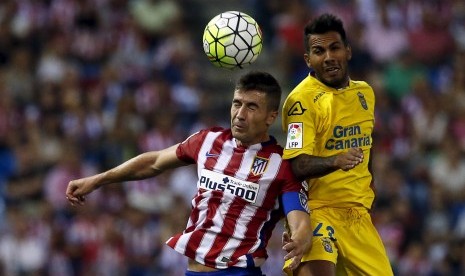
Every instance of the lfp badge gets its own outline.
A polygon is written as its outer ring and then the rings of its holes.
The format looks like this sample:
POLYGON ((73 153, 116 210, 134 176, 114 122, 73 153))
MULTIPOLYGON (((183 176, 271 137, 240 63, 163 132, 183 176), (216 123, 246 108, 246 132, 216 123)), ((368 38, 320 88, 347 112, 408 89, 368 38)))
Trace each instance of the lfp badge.
POLYGON ((291 149, 302 148, 302 140, 303 124, 302 122, 299 122, 295 123, 291 123, 288 125, 287 138, 286 149, 291 149))

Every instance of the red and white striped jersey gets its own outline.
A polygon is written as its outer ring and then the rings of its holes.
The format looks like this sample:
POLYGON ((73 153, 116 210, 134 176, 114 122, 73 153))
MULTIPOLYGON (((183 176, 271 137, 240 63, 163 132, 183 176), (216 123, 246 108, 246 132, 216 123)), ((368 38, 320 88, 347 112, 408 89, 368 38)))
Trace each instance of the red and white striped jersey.
POLYGON ((185 231, 170 238, 166 243, 180 253, 206 266, 222 269, 229 267, 254 267, 253 258, 267 258, 266 247, 272 231, 278 221, 284 216, 279 199, 281 195, 287 192, 300 192, 302 185, 292 174, 289 162, 281 158, 282 148, 272 136, 269 142, 256 144, 248 147, 239 147, 232 135, 230 129, 214 128, 207 130, 203 130, 187 138, 177 149, 177 155, 179 159, 189 163, 197 163, 198 178, 197 183, 198 191, 192 201, 192 210, 185 231))

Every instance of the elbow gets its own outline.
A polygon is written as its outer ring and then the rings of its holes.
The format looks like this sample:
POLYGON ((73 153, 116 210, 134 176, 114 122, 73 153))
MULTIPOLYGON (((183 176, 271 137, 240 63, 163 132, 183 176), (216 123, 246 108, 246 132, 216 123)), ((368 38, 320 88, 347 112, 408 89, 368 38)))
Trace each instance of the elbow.
POLYGON ((298 160, 292 160, 291 166, 293 173, 298 180, 301 181, 306 180, 308 177, 306 170, 302 168, 302 166, 298 160))

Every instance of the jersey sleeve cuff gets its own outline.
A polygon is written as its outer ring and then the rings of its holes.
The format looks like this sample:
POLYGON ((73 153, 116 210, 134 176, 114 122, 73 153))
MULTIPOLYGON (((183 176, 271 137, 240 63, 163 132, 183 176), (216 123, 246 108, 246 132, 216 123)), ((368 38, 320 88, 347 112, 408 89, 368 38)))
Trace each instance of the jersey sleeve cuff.
POLYGON ((283 207, 285 215, 286 215, 290 212, 295 210, 299 210, 304 212, 309 213, 307 201, 307 197, 304 193, 300 192, 287 192, 282 195, 282 199, 283 207))

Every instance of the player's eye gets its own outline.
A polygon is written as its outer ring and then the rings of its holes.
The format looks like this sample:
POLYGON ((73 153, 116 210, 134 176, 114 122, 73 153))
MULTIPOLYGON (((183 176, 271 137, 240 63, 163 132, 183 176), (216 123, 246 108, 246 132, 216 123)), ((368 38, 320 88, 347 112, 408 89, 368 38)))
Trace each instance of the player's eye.
POLYGON ((248 107, 248 109, 254 111, 258 109, 258 106, 255 104, 249 104, 248 107))
POLYGON ((318 48, 314 48, 312 51, 313 54, 319 55, 323 53, 323 50, 322 50, 318 48))
POLYGON ((341 49, 341 46, 339 45, 334 45, 331 47, 331 51, 332 49, 333 51, 341 49))

